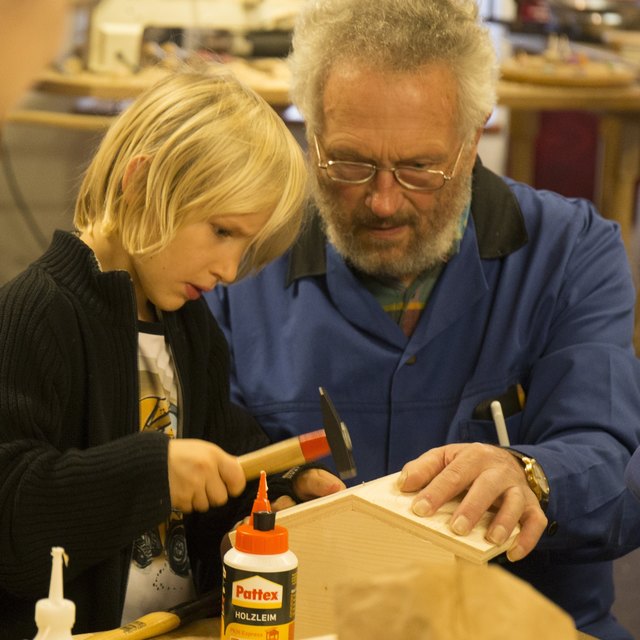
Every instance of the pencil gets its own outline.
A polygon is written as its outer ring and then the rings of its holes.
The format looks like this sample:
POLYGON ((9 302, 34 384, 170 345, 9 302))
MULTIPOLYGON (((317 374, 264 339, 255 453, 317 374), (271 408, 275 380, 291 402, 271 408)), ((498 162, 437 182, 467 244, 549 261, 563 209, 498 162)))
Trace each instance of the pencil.
POLYGON ((490 407, 495 426, 499 444, 502 446, 506 447, 510 446, 510 442, 504 417, 500 401, 495 400, 491 403, 490 407))

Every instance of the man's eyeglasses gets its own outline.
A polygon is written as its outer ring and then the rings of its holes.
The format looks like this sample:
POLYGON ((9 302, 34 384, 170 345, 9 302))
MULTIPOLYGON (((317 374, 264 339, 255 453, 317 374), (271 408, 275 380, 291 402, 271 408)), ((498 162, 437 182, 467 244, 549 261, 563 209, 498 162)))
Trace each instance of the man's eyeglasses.
POLYGON ((329 178, 335 182, 347 184, 363 184, 368 182, 375 176, 378 171, 391 171, 399 184, 408 190, 419 191, 435 191, 440 189, 453 178, 465 144, 461 145, 451 172, 448 174, 443 171, 406 165, 400 165, 389 167, 380 167, 375 164, 363 162, 332 160, 322 161, 317 137, 314 133, 314 141, 318 160, 317 167, 324 170, 329 178))

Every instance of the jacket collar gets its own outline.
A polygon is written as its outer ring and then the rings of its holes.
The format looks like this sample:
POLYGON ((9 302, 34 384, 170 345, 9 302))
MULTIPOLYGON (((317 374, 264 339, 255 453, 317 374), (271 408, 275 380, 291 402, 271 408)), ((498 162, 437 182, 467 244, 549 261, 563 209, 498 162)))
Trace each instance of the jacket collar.
MULTIPOLYGON (((481 259, 498 259, 510 254, 526 244, 528 237, 521 210, 516 198, 504 180, 483 166, 478 157, 473 172, 473 178, 471 212, 475 226, 478 250, 481 259)), ((312 205, 308 222, 289 255, 289 260, 286 287, 299 278, 326 275, 326 237, 316 208, 312 205)))

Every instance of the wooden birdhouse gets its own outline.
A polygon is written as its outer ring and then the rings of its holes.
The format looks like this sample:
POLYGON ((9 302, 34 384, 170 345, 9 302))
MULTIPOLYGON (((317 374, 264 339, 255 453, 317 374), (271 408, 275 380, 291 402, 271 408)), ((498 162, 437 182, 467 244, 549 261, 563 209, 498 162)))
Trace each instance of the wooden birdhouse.
POLYGON ((336 632, 334 616, 336 585, 411 566, 417 561, 485 563, 510 547, 516 534, 501 546, 493 545, 484 538, 491 515, 486 515, 468 536, 456 536, 449 528, 449 519, 458 502, 449 502, 432 517, 419 517, 412 512, 411 505, 414 494, 401 493, 396 487, 397 473, 277 513, 277 522, 289 530, 289 548, 297 555, 299 561, 296 614, 296 638, 307 638, 336 632))

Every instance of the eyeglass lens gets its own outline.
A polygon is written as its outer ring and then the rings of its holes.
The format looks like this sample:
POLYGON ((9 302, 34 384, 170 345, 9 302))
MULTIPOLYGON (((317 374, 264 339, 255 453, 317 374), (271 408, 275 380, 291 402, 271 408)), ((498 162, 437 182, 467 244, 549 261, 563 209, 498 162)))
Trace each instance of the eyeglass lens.
POLYGON ((329 161, 326 168, 329 178, 336 181, 351 183, 364 183, 371 179, 377 171, 392 170, 399 183, 417 189, 434 190, 441 188, 446 180, 442 172, 417 169, 402 166, 391 169, 378 168, 372 164, 341 161, 329 161))

